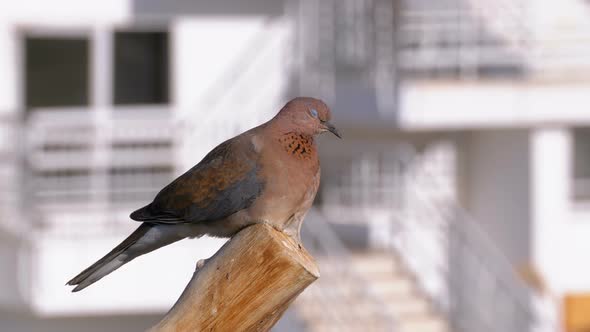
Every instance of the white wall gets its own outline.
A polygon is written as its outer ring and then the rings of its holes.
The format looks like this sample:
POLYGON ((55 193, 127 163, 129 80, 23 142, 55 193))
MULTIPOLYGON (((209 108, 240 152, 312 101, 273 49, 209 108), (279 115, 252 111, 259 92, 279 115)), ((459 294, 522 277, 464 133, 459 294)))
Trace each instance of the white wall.
POLYGON ((178 118, 187 129, 183 139, 184 149, 179 151, 180 162, 186 168, 195 164, 214 146, 231 137, 266 121, 276 114, 286 101, 284 100, 290 77, 290 62, 293 55, 289 53, 292 40, 292 29, 290 21, 284 17, 269 18, 261 15, 245 17, 187 17, 176 20, 173 25, 173 73, 174 81, 173 92, 178 118))
POLYGON ((532 155, 533 222, 533 255, 536 264, 548 279, 550 288, 559 296, 568 292, 590 292, 590 267, 586 263, 590 249, 590 214, 587 210, 576 210, 570 200, 571 192, 572 133, 569 128, 556 126, 536 129, 531 135, 532 155))
POLYGON ((14 27, 0 19, 0 51, 0 71, 3 76, 0 82, 0 117, 3 112, 15 112, 18 104, 19 94, 17 83, 18 82, 17 78, 18 72, 17 67, 19 63, 17 57, 18 55, 17 40, 14 27))
POLYGON ((0 312, 0 330, 8 332, 98 332, 108 331, 111 332, 135 332, 144 331, 155 324, 163 315, 163 313, 156 314, 134 315, 108 315, 89 317, 84 316, 76 317, 64 317, 42 318, 24 314, 18 314, 7 312, 0 312))
POLYGON ((82 2, 74 0, 54 0, 50 1, 38 0, 22 0, 20 1, 4 1, 0 3, 0 20, 21 27, 36 27, 48 29, 63 27, 72 27, 91 26, 94 24, 99 24, 110 23, 123 20, 128 18, 131 10, 131 0, 104 0, 93 2, 82 2))
POLYGON ((463 128, 519 128, 548 123, 574 123, 578 125, 590 123, 590 113, 585 106, 590 104, 590 83, 578 82, 563 82, 547 84, 520 82, 452 82, 404 81, 400 88, 399 125, 403 128, 421 130, 463 128))
MULTIPOLYGON (((28 297, 30 290, 29 258, 26 243, 23 241, 14 237, 7 233, 2 233, 0 228, 0 311, 5 310, 19 310, 26 309, 28 302, 28 297)), ((0 331, 2 326, 0 325, 0 331)))
POLYGON ((531 242, 530 202, 529 139, 528 130, 482 130, 463 136, 463 170, 459 172, 460 182, 464 184, 462 196, 465 201, 465 206, 514 265, 529 264, 531 242))
MULTIPOLYGON (((136 332, 143 331, 152 326, 164 316, 164 312, 155 314, 125 315, 116 314, 112 315, 87 316, 42 318, 24 314, 17 314, 10 312, 4 312, 0 311, 0 330, 3 332, 83 332, 136 332)), ((274 327, 273 332, 298 332, 303 331, 304 326, 293 309, 289 309, 274 327)))
POLYGON ((154 313, 164 312, 171 307, 190 279, 198 259, 211 257, 226 240, 205 237, 198 239, 181 241, 140 257, 134 260, 81 292, 71 293, 71 287, 62 286, 67 281, 108 252, 129 234, 122 232, 116 235, 68 236, 44 236, 35 239, 33 246, 33 255, 31 277, 32 307, 37 314, 50 317, 68 315, 127 314, 154 313))
MULTIPOLYGON (((240 77, 253 66, 253 62, 264 48, 272 47, 272 39, 282 33, 280 25, 270 23, 266 17, 262 16, 252 17, 186 17, 175 20, 173 24, 173 76, 176 82, 174 87, 173 98, 182 112, 188 112, 187 116, 194 114, 205 116, 210 115, 210 109, 201 109, 204 103, 215 104, 223 101, 224 94, 230 91, 240 77)), ((261 75, 257 80, 250 82, 253 86, 259 86, 265 77, 261 75)), ((273 57, 281 57, 282 53, 273 53, 273 57)), ((271 74, 274 69, 269 67, 266 74, 271 74)), ((236 114, 241 110, 235 109, 236 114)))
POLYGON ((83 2, 72 0, 57 0, 53 1, 31 0, 22 0, 18 1, 0 1, 0 55, 0 71, 3 76, 0 82, 0 112, 17 112, 21 106, 22 96, 21 85, 23 84, 21 70, 24 55, 21 51, 20 38, 24 33, 50 33, 54 31, 62 33, 83 32, 90 32, 95 28, 122 24, 130 19, 130 1, 122 0, 108 0, 92 2, 83 2))

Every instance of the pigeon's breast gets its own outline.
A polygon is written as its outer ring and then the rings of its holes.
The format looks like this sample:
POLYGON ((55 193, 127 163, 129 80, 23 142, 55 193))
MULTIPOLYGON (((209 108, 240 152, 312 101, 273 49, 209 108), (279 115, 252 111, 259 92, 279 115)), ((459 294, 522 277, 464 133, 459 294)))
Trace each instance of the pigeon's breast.
POLYGON ((317 150, 313 138, 292 134, 281 137, 272 144, 265 144, 261 152, 259 176, 264 184, 264 189, 261 195, 249 209, 248 213, 251 218, 273 224, 279 229, 283 229, 285 225, 294 215, 303 213, 310 207, 317 190, 319 182, 319 161, 317 155, 317 150))

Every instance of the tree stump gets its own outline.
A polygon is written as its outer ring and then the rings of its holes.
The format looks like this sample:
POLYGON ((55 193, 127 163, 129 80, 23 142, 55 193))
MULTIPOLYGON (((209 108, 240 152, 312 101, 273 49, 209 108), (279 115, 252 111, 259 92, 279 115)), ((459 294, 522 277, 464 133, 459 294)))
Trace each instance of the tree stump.
POLYGON ((171 309, 160 322, 148 331, 152 332, 187 331, 268 331, 279 319, 295 298, 309 285, 319 277, 319 271, 315 261, 300 244, 287 235, 265 224, 257 224, 246 228, 238 233, 201 267, 197 266, 192 278, 180 297, 171 309))

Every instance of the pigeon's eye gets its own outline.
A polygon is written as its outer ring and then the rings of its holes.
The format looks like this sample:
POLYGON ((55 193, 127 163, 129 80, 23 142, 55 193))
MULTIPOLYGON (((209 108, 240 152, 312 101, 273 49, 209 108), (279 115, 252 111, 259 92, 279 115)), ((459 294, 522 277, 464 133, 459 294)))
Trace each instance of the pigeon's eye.
POLYGON ((316 109, 312 109, 311 108, 310 113, 313 117, 318 118, 318 113, 316 109))

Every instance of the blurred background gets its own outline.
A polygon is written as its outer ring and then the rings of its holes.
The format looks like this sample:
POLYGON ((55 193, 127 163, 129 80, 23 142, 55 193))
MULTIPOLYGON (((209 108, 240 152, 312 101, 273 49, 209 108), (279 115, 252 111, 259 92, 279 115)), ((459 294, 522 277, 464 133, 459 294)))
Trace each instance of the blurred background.
POLYGON ((169 309, 190 278, 197 259, 211 256, 224 240, 207 238, 174 244, 136 260, 81 293, 71 294, 64 283, 119 242, 137 226, 127 215, 150 201, 158 190, 201 159, 215 144, 271 118, 290 97, 306 95, 324 99, 333 109, 334 121, 346 138, 321 137, 322 183, 314 208, 308 213, 303 231, 304 243, 320 263, 322 276, 291 307, 274 331, 522 332, 527 331, 590 331, 590 109, 590 2, 583 0, 168 0, 34 1, 0 1, 0 302, 0 332, 141 331, 155 323, 169 309))

